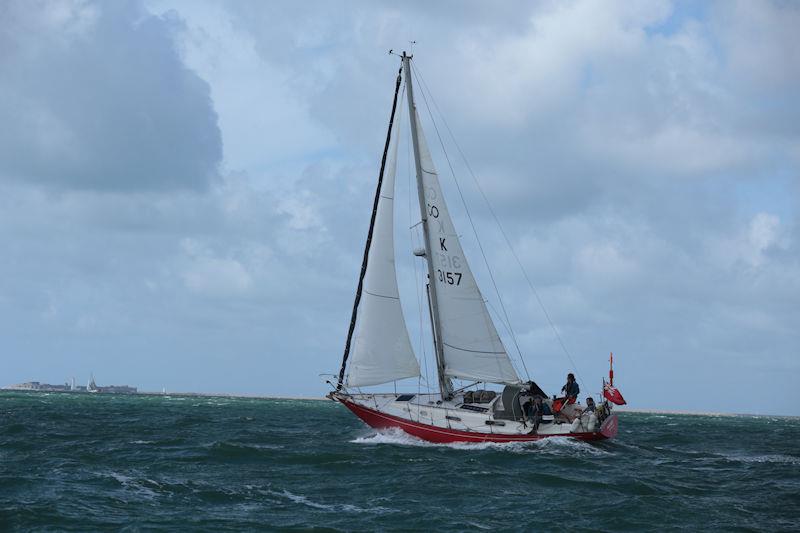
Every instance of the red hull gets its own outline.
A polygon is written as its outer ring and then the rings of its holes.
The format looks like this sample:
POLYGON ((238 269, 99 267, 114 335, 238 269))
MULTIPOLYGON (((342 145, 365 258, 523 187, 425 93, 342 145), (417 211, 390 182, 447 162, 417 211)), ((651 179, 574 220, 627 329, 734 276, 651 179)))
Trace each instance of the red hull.
POLYGON ((552 437, 566 437, 586 441, 604 440, 616 436, 618 424, 616 414, 609 417, 603 424, 599 432, 570 433, 547 435, 517 435, 485 434, 444 428, 418 423, 374 410, 355 403, 345 398, 336 398, 357 416, 371 427, 378 429, 398 428, 411 435, 426 441, 437 443, 473 442, 495 442, 502 443, 535 441, 552 437))

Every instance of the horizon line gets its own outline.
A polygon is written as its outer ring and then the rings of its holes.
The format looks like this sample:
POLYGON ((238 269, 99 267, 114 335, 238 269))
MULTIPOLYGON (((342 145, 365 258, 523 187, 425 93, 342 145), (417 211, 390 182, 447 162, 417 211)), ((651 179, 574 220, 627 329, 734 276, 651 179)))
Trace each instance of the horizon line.
MULTIPOLYGON (((104 395, 139 396, 157 396, 162 397, 166 396, 207 397, 277 400, 322 401, 328 400, 327 396, 301 396, 269 395, 240 393, 175 391, 171 392, 151 391, 138 391, 134 393, 116 393, 110 392, 100 394, 104 395)), ((614 411, 641 414, 651 414, 689 416, 718 416, 733 417, 738 416, 761 417, 767 416, 772 417, 791 418, 800 419, 800 415, 765 413, 704 412, 699 411, 677 410, 649 408, 632 408, 625 406, 616 406, 614 411)), ((12 386, 0 387, 0 392, 45 393, 70 394, 89 394, 82 391, 58 391, 36 390, 16 389, 12 386)))

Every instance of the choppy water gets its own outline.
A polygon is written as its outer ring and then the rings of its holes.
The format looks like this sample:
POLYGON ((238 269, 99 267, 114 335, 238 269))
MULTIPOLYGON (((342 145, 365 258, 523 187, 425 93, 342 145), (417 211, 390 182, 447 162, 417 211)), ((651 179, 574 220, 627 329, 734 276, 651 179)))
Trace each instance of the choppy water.
POLYGON ((431 445, 397 433, 375 434, 340 406, 331 402, 248 399, 125 396, 2 392, 0 396, 0 530, 251 530, 255 529, 340 530, 647 530, 797 530, 800 526, 800 419, 765 417, 674 416, 622 413, 620 436, 614 441, 594 445, 558 439, 527 444, 481 445, 431 445))

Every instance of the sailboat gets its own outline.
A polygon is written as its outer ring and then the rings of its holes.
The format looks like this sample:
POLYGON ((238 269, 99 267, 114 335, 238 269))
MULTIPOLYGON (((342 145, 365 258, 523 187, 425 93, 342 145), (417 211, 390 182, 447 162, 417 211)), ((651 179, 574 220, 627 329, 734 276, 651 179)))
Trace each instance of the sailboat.
POLYGON ((87 381, 86 391, 92 393, 96 393, 100 391, 96 385, 93 373, 91 373, 88 382, 87 381))
POLYGON ((360 275, 340 371, 328 398, 341 403, 367 424, 377 429, 397 428, 420 439, 440 443, 463 442, 520 442, 559 436, 589 441, 613 438, 618 431, 618 421, 607 400, 595 409, 587 409, 574 399, 569 402, 549 397, 535 382, 521 380, 502 342, 468 262, 446 203, 420 121, 414 98, 412 57, 404 52, 397 76, 391 113, 360 275), (403 314, 395 269, 393 200, 399 136, 393 130, 400 88, 404 78, 416 174, 417 192, 424 246, 412 252, 426 263, 427 277, 426 289, 438 380, 438 392, 364 393, 360 389, 420 376, 420 370, 403 314), (543 414, 536 420, 526 415, 526 406, 538 395, 552 414, 543 414), (502 387, 501 391, 486 389, 487 383, 502 387), (454 380, 472 385, 456 388, 454 380))

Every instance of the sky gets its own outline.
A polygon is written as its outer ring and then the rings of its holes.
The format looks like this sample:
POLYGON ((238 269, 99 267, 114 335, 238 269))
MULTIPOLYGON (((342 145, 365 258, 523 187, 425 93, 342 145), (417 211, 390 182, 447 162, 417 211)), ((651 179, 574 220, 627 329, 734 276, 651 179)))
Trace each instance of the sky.
MULTIPOLYGON (((445 146, 440 148, 426 108, 422 114, 448 201, 484 295, 496 310, 503 302, 529 375, 548 392, 557 392, 569 370, 575 370, 586 393, 597 392, 613 350, 616 382, 632 408, 800 415, 800 55, 800 4, 794 2, 584 1, 549 2, 305 2, 130 0, 115 2, 6 0, 0 11, 0 386, 30 380, 60 383, 94 373, 98 384, 128 384, 151 390, 304 396, 323 395, 328 389, 321 374, 337 374, 349 322, 399 60, 387 50, 412 50, 445 146), (444 154, 450 158, 499 289, 494 292, 444 154), (517 254, 563 342, 558 340, 514 258, 517 254), (507 246, 492 211, 512 244, 507 246)), ((419 319, 409 227, 419 219, 408 206, 410 176, 407 144, 401 144, 397 209, 397 265, 412 340, 421 356, 428 339, 419 319)), ((521 373, 525 374, 510 334, 499 327, 521 373)))

